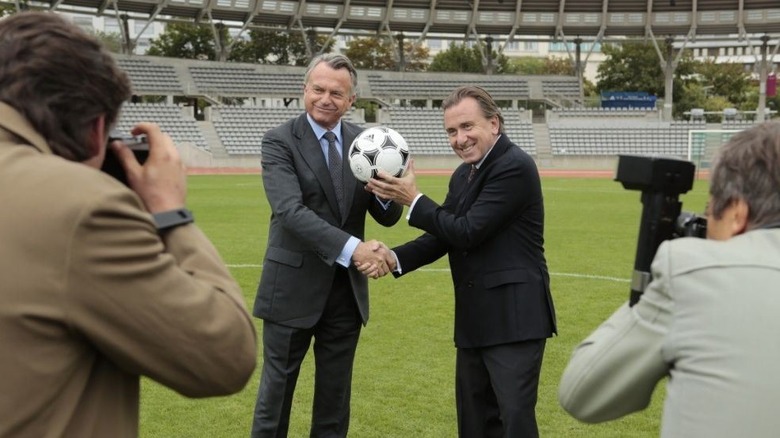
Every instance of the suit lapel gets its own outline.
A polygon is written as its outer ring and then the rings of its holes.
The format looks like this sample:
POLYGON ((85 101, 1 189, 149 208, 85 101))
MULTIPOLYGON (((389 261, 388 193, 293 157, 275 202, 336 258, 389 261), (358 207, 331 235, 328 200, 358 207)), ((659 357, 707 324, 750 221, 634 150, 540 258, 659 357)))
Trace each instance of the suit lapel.
POLYGON ((458 182, 462 188, 460 192, 461 194, 457 203, 455 213, 459 215, 464 214, 474 202, 480 191, 485 179, 492 165, 503 156, 512 145, 506 136, 502 134, 477 172, 471 182, 467 181, 470 170, 470 165, 462 165, 458 173, 452 177, 458 177, 458 182))
POLYGON ((344 202, 345 212, 343 220, 349 215, 354 199, 357 186, 357 180, 354 176, 350 167, 348 154, 350 146, 361 130, 355 127, 347 124, 342 120, 342 150, 343 164, 342 168, 343 174, 344 202))
POLYGON ((335 213, 335 216, 341 218, 334 188, 323 152, 319 141, 316 137, 309 123, 305 113, 295 121, 293 132, 296 138, 296 144, 303 159, 307 164, 317 179, 328 202, 335 213))

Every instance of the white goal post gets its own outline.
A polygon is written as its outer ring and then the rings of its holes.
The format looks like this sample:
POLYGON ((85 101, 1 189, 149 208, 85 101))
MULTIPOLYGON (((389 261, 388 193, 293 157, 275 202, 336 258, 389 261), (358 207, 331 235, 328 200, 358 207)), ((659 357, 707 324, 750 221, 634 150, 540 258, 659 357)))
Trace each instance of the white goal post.
POLYGON ((688 131, 687 152, 687 159, 696 165, 697 170, 705 169, 709 169, 713 157, 716 151, 736 133, 748 128, 746 127, 742 129, 701 129, 688 131))

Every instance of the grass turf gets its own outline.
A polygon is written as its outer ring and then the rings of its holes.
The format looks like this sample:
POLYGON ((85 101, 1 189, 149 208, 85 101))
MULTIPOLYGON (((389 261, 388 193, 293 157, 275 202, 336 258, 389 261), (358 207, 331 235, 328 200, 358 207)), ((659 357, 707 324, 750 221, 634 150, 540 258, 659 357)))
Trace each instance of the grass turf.
MULTIPOLYGON (((628 191, 610 179, 543 178, 546 214, 545 245, 560 334, 547 342, 536 411, 542 437, 658 437, 664 387, 660 384, 648 409, 617 421, 596 425, 583 424, 569 417, 557 404, 557 385, 573 347, 628 298, 641 209, 640 192, 628 191)), ((355 437, 456 437, 454 389, 453 294, 446 258, 400 279, 387 277, 371 282, 371 318, 361 335, 354 371, 350 436, 355 437)), ((190 177, 188 202, 200 227, 212 239, 242 287, 247 305, 251 309, 261 268, 270 214, 259 175, 202 175, 190 177)), ((141 437, 243 437, 249 434, 262 357, 258 356, 258 367, 244 390, 233 396, 194 400, 186 398, 148 379, 143 379, 141 403, 141 437)), ((304 361, 294 401, 290 429, 290 437, 308 437, 313 385, 312 353, 304 361)), ((392 246, 416 237, 420 232, 403 222, 390 229, 379 226, 368 217, 366 239, 376 238, 392 246)), ((418 176, 418 187, 435 200, 444 200, 448 176, 418 176)), ((693 191, 681 197, 684 211, 703 211, 707 195, 706 181, 696 181, 693 191)), ((255 322, 260 336, 261 323, 255 322)))

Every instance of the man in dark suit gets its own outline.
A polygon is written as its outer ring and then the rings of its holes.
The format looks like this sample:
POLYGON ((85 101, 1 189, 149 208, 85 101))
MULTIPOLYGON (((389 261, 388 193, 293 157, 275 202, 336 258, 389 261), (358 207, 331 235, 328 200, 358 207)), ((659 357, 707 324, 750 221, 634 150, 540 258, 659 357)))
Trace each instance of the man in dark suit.
MULTIPOLYGON (((410 206, 409 224, 426 232, 421 237, 393 249, 396 258, 389 256, 388 261, 397 277, 448 255, 455 292, 456 396, 460 437, 500 437, 525 438, 538 436, 535 414, 538 383, 546 339, 556 332, 554 310, 543 247, 543 201, 538 171, 532 158, 509 140, 503 132, 503 116, 489 94, 477 86, 459 87, 443 102, 444 126, 452 148, 463 161, 451 177, 445 201, 441 206, 417 190, 412 164, 409 172, 400 179, 384 173, 368 183, 367 188, 377 195, 410 206)), ((361 265, 369 273, 372 266, 361 265)))
POLYGON ((366 211, 381 225, 391 226, 399 220, 403 206, 391 201, 384 202, 364 190, 351 173, 346 162, 347 148, 362 129, 356 125, 341 119, 356 98, 357 74, 349 59, 341 55, 327 54, 312 59, 304 78, 305 113, 267 132, 262 141, 262 163, 264 188, 272 211, 267 247, 253 313, 263 320, 263 365, 252 429, 252 437, 282 437, 287 435, 293 394, 302 361, 314 337, 315 383, 311 432, 311 437, 345 437, 349 423, 352 366, 361 328, 369 319, 367 277, 359 272, 352 263, 376 265, 380 274, 388 272, 377 241, 363 242, 366 211))

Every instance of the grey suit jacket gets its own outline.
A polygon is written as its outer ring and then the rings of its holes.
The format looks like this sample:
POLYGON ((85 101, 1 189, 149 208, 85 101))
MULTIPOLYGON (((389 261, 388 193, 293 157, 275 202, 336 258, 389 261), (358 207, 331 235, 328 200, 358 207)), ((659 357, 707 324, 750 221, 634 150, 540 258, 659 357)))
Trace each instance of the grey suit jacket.
POLYGON ((550 337, 555 331, 555 316, 543 246, 544 211, 540 179, 533 159, 502 134, 472 181, 467 183, 470 166, 463 164, 456 169, 450 180, 448 193, 442 206, 423 195, 412 209, 409 224, 427 232, 415 240, 394 248, 404 274, 448 254, 455 294, 455 345, 460 348, 475 348, 550 337))
POLYGON ((559 399, 563 408, 577 418, 590 423, 614 419, 646 407, 657 383, 669 375, 662 424, 662 437, 776 437, 780 431, 780 416, 777 412, 777 398, 780 393, 780 341, 780 229, 758 229, 722 242, 688 237, 665 242, 660 246, 652 265, 653 280, 637 304, 630 308, 625 304, 576 348, 559 386, 559 399))
MULTIPOLYGON (((348 147, 363 128, 342 119, 343 176, 346 214, 342 216, 339 211, 331 179, 321 147, 304 113, 267 132, 262 141, 262 167, 265 192, 272 211, 266 252, 254 307, 255 316, 292 327, 307 328, 314 325, 324 310, 336 270, 341 268, 335 261, 351 235, 364 240, 365 217, 367 211, 380 224, 391 227, 402 215, 402 205, 393 202, 387 209, 357 181, 346 162, 348 147)), ((351 285, 364 325, 368 319, 368 280, 353 265, 348 270, 351 285)))

